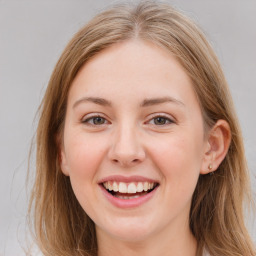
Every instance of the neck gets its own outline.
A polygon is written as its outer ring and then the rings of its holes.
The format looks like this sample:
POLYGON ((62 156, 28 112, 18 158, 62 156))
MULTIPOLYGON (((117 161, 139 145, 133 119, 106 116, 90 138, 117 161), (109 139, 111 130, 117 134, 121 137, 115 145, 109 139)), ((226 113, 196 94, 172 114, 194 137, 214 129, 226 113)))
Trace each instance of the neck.
POLYGON ((104 231, 98 230, 97 234, 98 246, 98 256, 135 256, 142 255, 153 256, 157 255, 166 256, 195 256, 197 248, 197 243, 190 230, 187 224, 186 227, 173 230, 171 233, 169 229, 167 233, 162 231, 158 233, 148 237, 140 241, 126 241, 117 239, 108 235, 104 234, 104 231))

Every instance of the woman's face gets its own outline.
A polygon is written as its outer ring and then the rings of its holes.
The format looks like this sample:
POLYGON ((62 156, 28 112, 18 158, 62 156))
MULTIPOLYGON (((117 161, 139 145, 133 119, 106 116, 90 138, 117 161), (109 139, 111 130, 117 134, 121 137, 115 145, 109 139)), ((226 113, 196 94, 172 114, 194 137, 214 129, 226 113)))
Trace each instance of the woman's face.
POLYGON ((177 60, 164 50, 150 43, 134 40, 115 45, 100 53, 83 66, 73 82, 69 93, 64 131, 64 142, 62 148, 62 171, 70 177, 72 187, 77 198, 83 209, 95 223, 98 236, 106 236, 127 241, 135 241, 152 237, 156 234, 172 232, 178 234, 189 229, 189 213, 192 195, 204 162, 204 155, 207 149, 207 142, 204 138, 204 133, 202 115, 190 80, 177 60))

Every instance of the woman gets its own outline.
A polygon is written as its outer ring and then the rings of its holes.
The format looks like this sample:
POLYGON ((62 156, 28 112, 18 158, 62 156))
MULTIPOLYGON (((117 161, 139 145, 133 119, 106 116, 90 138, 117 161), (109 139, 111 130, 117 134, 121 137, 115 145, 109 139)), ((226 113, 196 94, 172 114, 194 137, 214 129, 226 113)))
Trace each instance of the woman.
POLYGON ((37 133, 37 173, 30 204, 30 212, 33 216, 36 242, 44 255, 213 255, 249 255, 255 255, 255 250, 244 225, 242 205, 245 199, 250 199, 249 182, 241 134, 226 81, 217 58, 201 32, 191 21, 167 5, 146 2, 132 8, 126 5, 113 8, 98 15, 75 35, 62 54, 53 73, 40 109, 41 113, 37 133))

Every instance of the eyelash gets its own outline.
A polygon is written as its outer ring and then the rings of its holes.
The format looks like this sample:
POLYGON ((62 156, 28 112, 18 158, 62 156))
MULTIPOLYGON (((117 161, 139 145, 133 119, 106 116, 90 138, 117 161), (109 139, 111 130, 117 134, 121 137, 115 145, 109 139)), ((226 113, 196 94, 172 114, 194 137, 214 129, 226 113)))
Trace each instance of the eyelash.
POLYGON ((147 123, 150 123, 151 121, 155 122, 151 125, 160 126, 165 126, 175 123, 175 121, 168 116, 167 116, 163 114, 159 114, 155 116, 154 116, 147 121, 147 123), (162 124, 157 124, 156 125, 155 120, 159 118, 161 119, 166 123, 162 124))
MULTIPOLYGON (((154 116, 147 121, 146 124, 150 124, 151 120, 152 121, 155 123, 152 124, 151 122, 151 125, 160 126, 166 126, 175 123, 175 121, 168 116, 167 116, 163 114, 159 114, 155 116, 154 116), (162 124, 156 124, 155 122, 159 117, 161 119, 165 122, 162 124)), ((80 121, 83 123, 87 125, 94 126, 100 126, 111 123, 109 122, 108 122, 106 118, 105 118, 99 114, 100 115, 89 116, 91 117, 85 118, 87 119, 80 121), (96 124, 95 122, 97 118, 101 119, 103 122, 104 123, 96 124)))
POLYGON ((106 124, 107 119, 103 117, 100 115, 96 115, 89 117, 84 120, 82 120, 82 123, 87 124, 93 126, 98 126, 106 124), (95 124, 94 121, 98 118, 103 119, 104 121, 104 123, 100 124, 95 124), (91 121, 94 123, 89 122, 91 121))

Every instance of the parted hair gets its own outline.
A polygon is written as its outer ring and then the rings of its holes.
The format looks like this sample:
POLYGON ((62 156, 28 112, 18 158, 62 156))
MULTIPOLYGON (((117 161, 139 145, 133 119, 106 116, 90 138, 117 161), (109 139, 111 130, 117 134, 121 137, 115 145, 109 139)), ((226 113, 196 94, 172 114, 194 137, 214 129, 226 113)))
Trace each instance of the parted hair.
POLYGON ((256 252, 245 226, 244 219, 244 207, 251 203, 249 176, 245 156, 242 137, 229 89, 219 62, 210 45, 197 25, 188 18, 167 4, 150 1, 145 1, 135 5, 125 4, 112 7, 96 16, 76 34, 64 50, 57 63, 50 79, 45 95, 39 108, 39 119, 36 137, 36 167, 35 178, 30 200, 28 220, 34 238, 39 248, 45 256, 60 256, 97 255, 97 242, 94 224, 81 207, 72 190, 69 178, 63 174, 60 167, 59 154, 67 104, 67 100, 70 87, 80 68, 91 58, 108 47, 120 42, 137 39, 144 41, 149 41, 167 50, 177 58, 192 81, 194 90, 201 108, 205 126, 205 130, 212 127, 220 119, 227 120, 231 130, 231 141, 229 149, 225 158, 213 175, 200 175, 192 200, 190 212, 190 229, 198 243, 197 256, 201 256, 205 247, 212 256, 254 256, 256 252))

